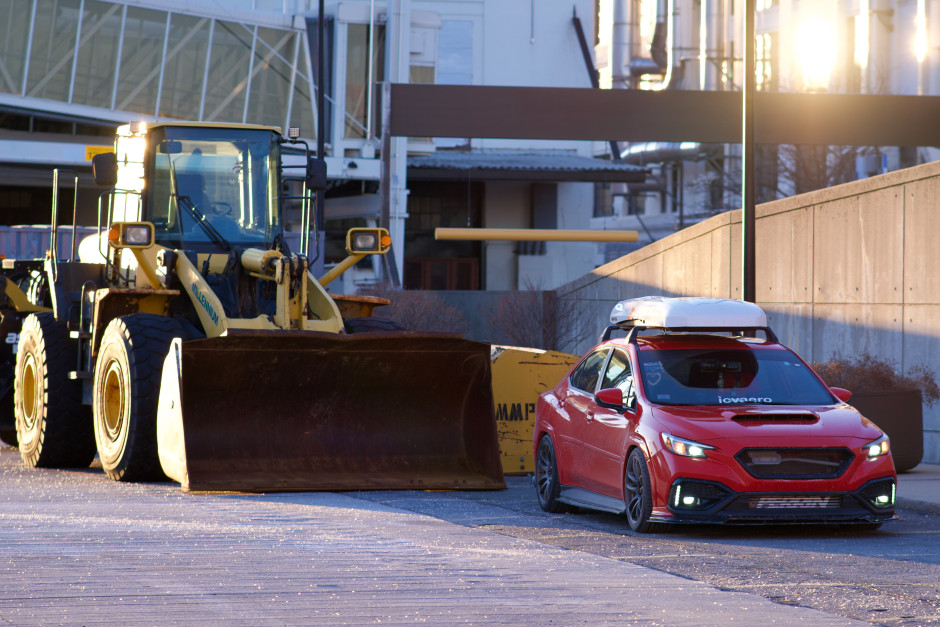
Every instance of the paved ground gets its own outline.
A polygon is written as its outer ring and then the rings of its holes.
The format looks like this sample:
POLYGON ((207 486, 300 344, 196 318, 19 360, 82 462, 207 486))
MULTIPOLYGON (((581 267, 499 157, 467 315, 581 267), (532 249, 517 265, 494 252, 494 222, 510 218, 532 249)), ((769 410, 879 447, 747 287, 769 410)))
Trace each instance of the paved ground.
MULTIPOLYGON (((521 540, 378 504, 349 494, 203 495, 181 493, 175 484, 123 485, 106 480, 99 470, 73 471, 23 469, 13 448, 0 450, 0 515, 4 541, 0 554, 0 623, 17 625, 172 624, 212 623, 241 624, 360 624, 391 623, 718 625, 811 624, 816 626, 862 624, 811 609, 777 604, 757 595, 727 591, 618 560, 528 540, 521 540)), ((520 514, 514 525, 534 524, 533 518, 520 514)))

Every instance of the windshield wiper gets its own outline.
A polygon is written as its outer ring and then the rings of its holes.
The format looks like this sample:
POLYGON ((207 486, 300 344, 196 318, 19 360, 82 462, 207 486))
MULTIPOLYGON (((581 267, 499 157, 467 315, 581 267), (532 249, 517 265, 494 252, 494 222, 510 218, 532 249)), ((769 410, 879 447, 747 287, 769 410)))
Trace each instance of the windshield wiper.
POLYGON ((182 206, 186 209, 197 224, 202 227, 205 232, 213 242, 227 252, 231 250, 231 245, 211 223, 203 213, 199 210, 188 196, 182 196, 177 193, 178 205, 182 206))

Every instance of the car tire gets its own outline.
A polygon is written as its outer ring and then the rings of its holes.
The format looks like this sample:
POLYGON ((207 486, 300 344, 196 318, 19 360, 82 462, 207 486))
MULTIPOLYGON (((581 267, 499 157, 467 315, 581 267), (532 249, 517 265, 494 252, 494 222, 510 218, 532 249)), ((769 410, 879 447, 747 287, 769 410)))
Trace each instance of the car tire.
POLYGON ((569 506, 559 501, 560 489, 557 460, 553 444, 550 436, 544 434, 539 442, 536 458, 535 469, 535 484, 539 505, 544 511, 552 513, 560 513, 569 511, 569 506))
POLYGON ((652 511, 652 485, 644 454, 639 448, 634 448, 627 459, 624 475, 624 492, 625 512, 630 528, 634 531, 641 533, 653 533, 662 531, 662 526, 649 521, 652 511))

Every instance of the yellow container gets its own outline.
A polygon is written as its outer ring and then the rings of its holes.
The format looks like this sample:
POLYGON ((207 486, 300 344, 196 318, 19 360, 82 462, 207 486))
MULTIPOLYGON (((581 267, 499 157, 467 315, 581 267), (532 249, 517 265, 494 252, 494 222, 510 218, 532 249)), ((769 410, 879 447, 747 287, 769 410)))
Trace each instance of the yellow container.
POLYGON ((532 440, 535 418, 536 401, 541 393, 554 387, 578 360, 579 356, 561 352, 527 348, 503 346, 492 346, 492 383, 496 414, 497 431, 504 474, 524 474, 534 471, 533 447, 532 440))

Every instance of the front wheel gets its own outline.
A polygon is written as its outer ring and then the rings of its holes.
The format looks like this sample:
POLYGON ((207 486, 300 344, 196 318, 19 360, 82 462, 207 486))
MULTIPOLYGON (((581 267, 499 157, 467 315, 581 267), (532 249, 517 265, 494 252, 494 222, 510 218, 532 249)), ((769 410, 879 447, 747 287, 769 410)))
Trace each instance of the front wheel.
POLYGON ((157 481, 165 479, 158 457, 156 430, 157 407, 163 364, 173 337, 181 335, 179 325, 171 318, 150 314, 133 314, 112 320, 104 331, 95 369, 93 395, 94 433, 100 461, 107 476, 115 481, 157 481))
POLYGON ((75 342, 70 338, 65 324, 56 320, 51 313, 30 314, 23 322, 14 372, 13 401, 17 438, 21 457, 26 465, 32 467, 88 467, 94 458, 95 450, 91 418, 87 406, 82 405, 82 390, 80 381, 68 378, 69 370, 75 367, 77 359, 75 342))
POLYGON ((535 481, 539 505, 545 512, 558 513, 568 511, 568 506, 559 500, 560 490, 557 461, 552 441, 549 435, 543 435, 539 443, 536 460, 535 481))
POLYGON ((637 532, 656 532, 661 530, 661 526, 649 521, 652 511, 652 485, 648 469, 643 452, 639 449, 634 449, 627 458, 624 480, 624 498, 628 523, 631 529, 637 532))

